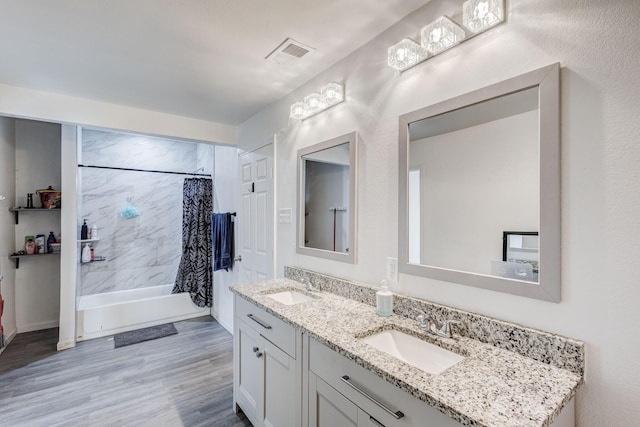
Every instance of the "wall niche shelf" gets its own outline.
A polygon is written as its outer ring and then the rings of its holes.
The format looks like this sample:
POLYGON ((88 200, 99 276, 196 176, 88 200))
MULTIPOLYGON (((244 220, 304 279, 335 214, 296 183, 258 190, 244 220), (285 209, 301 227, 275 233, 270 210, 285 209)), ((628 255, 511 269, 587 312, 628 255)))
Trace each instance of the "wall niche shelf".
POLYGON ((9 211, 14 213, 16 226, 19 222, 19 214, 22 212, 43 211, 48 211, 59 212, 62 210, 59 208, 51 208, 53 209, 45 208, 32 208, 14 207, 10 207, 9 211))
POLYGON ((78 242, 79 244, 84 243, 88 243, 97 242, 101 239, 79 239, 78 242))
POLYGON ((15 268, 19 270, 19 263, 21 258, 35 258, 43 256, 54 255, 60 255, 59 251, 56 253, 46 253, 29 255, 25 254, 21 255, 9 255, 8 258, 14 260, 15 262, 15 268))

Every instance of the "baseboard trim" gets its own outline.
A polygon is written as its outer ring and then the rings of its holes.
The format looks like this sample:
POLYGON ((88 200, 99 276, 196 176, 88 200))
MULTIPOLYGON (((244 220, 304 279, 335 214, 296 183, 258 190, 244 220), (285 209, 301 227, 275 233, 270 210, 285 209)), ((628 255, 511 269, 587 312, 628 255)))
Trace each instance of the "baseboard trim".
POLYGON ((59 321, 57 320, 55 321, 50 321, 31 324, 18 327, 18 332, 23 333, 53 328, 59 327, 59 321))
POLYGON ((62 340, 57 343, 57 351, 60 351, 68 349, 75 347, 76 343, 74 340, 62 340))
POLYGON ((218 314, 212 310, 212 315, 221 326, 226 329, 229 333, 233 335, 233 326, 222 320, 221 319, 218 314))

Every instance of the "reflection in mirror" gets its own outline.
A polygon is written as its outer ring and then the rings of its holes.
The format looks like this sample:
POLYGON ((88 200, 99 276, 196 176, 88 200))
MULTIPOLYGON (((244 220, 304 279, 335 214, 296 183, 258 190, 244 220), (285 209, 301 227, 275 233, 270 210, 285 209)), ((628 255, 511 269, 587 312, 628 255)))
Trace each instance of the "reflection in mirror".
POLYGON ((399 252, 401 272, 553 301, 559 301, 559 65, 555 64, 405 115, 400 118, 400 243, 399 252), (503 230, 524 230, 520 232, 507 232, 503 230))
POLYGON ((298 239, 297 252, 351 263, 355 262, 355 187, 356 174, 355 165, 357 140, 355 132, 300 150, 298 154, 299 170, 298 184, 299 192, 298 239))
POLYGON ((409 213, 409 235, 414 237, 414 247, 410 247, 410 262, 482 274, 492 274, 492 262, 501 260, 503 229, 528 229, 534 231, 538 229, 539 198, 538 95, 536 89, 527 89, 409 124, 410 145, 409 170, 409 206, 416 211, 409 213))

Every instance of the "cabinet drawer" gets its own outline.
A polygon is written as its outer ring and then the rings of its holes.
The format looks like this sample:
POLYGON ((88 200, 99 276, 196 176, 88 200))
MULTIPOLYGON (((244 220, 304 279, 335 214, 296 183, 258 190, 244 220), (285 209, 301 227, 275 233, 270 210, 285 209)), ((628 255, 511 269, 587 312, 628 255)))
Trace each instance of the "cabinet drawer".
POLYGON ((398 388, 315 340, 309 338, 309 369, 334 388, 381 423, 386 427, 398 426, 403 427, 460 427, 459 423, 430 406, 398 388), (391 413, 397 413, 399 410, 403 416, 397 419, 391 413), (349 384, 342 379, 347 375, 349 384))
POLYGON ((268 313, 263 309, 236 295, 234 300, 235 302, 235 316, 255 329, 261 335, 292 357, 296 359, 296 335, 295 328, 276 317, 268 313))

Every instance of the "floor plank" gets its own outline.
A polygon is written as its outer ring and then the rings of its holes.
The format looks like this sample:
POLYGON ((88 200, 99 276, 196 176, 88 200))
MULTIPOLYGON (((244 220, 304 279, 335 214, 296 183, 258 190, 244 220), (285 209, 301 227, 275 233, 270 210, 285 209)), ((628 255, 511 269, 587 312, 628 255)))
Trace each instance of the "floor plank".
POLYGON ((202 426, 229 427, 252 426, 243 414, 232 412, 232 336, 210 316, 174 323, 179 334, 115 349, 112 336, 81 342, 74 348, 56 353, 58 329, 51 329, 17 335, 0 357, 0 426, 137 426, 198 427, 202 426))

